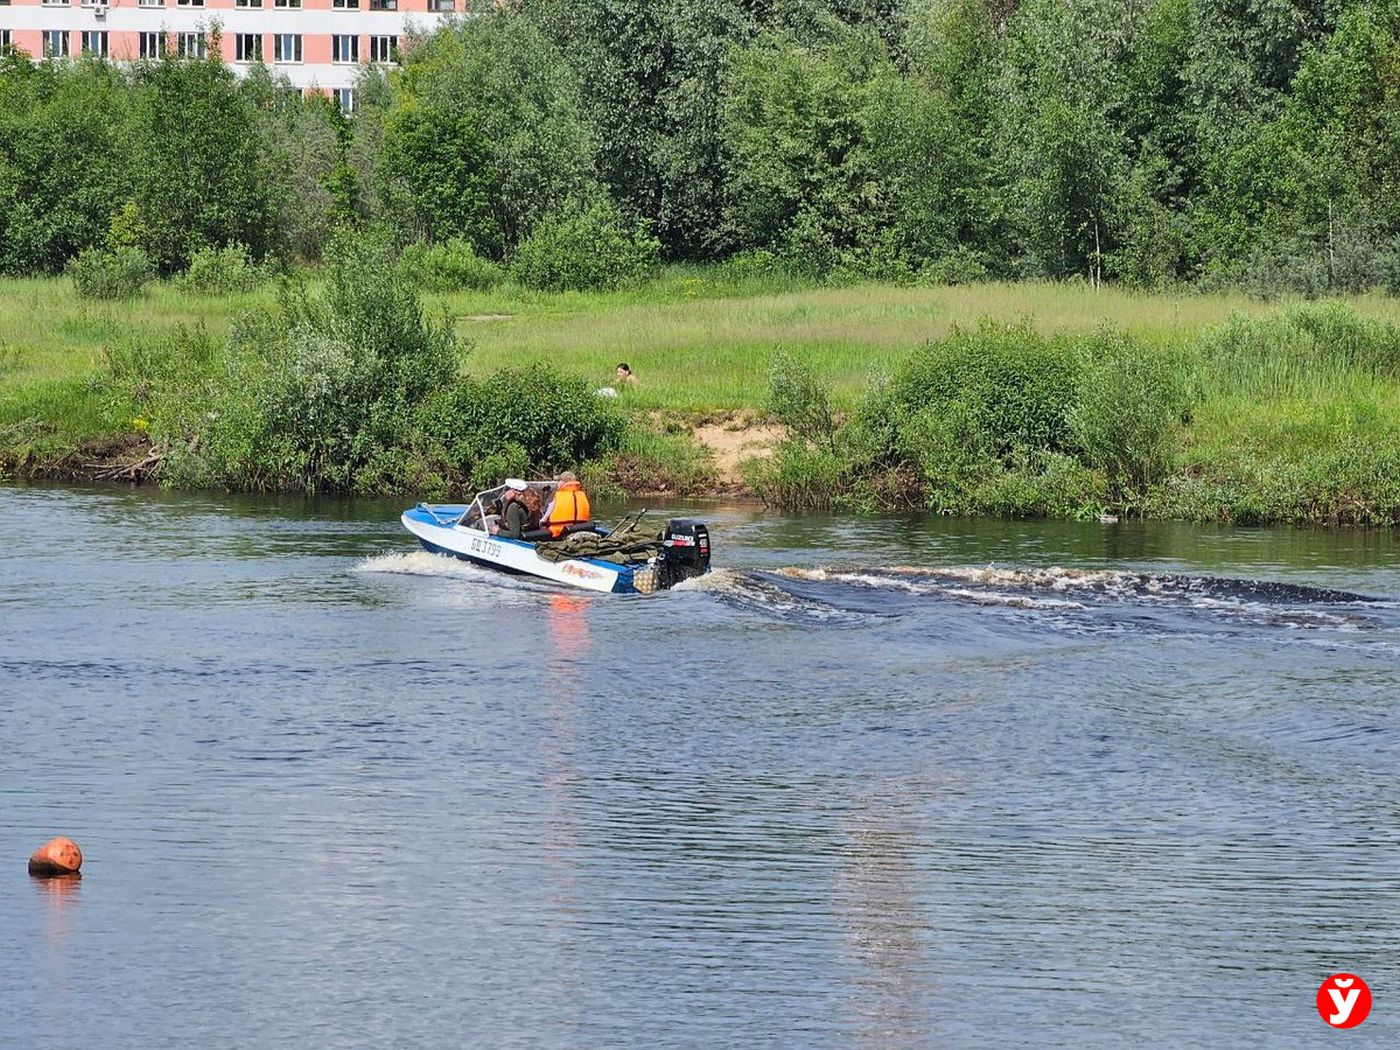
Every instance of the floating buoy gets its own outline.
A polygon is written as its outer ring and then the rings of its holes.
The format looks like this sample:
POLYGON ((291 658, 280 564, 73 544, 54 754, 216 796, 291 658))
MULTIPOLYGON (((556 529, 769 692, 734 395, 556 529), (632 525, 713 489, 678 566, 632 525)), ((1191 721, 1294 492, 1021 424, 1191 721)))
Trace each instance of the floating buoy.
POLYGON ((30 857, 28 864, 28 873, 33 876, 48 878, 75 875, 79 873, 83 858, 82 851, 75 842, 65 837, 59 836, 48 841, 30 857))

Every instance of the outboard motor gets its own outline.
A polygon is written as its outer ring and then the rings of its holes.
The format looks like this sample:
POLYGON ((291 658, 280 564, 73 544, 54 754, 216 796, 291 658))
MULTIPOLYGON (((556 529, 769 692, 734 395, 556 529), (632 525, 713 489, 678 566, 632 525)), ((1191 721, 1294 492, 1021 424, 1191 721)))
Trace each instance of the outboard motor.
POLYGON ((693 519, 670 519, 661 538, 662 544, 660 562, 661 573, 660 586, 665 589, 682 580, 701 575, 709 571, 711 554, 708 528, 704 523, 693 519))

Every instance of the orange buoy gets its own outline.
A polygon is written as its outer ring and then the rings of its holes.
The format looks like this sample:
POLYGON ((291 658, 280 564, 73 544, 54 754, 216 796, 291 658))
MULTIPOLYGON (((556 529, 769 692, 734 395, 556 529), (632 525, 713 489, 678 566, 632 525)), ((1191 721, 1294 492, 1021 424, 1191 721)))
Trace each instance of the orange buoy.
POLYGON ((48 841, 29 858, 28 871, 30 875, 47 878, 53 877, 77 875, 84 859, 81 850, 75 842, 65 837, 59 836, 48 841))

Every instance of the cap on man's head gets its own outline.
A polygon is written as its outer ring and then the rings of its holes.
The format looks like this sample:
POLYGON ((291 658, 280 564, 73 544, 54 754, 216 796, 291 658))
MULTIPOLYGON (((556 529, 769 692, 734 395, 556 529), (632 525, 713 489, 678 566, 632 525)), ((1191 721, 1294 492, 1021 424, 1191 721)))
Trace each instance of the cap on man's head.
POLYGON ((528 485, 524 480, 513 478, 507 478, 503 485, 508 489, 522 492, 528 490, 528 485))

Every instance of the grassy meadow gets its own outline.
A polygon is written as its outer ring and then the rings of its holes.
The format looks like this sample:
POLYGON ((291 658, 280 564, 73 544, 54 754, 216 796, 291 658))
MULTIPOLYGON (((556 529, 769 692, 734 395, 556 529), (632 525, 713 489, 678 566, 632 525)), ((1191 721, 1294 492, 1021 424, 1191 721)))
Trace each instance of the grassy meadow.
MULTIPOLYGON (((1041 334, 1079 334, 1108 325, 1159 346, 1179 342, 1234 315, 1280 313, 1287 304, 1263 303, 1241 295, 1137 292, 1072 284, 989 284, 928 288, 865 285, 831 288, 729 281, 703 268, 673 267, 643 287, 616 292, 548 294, 507 286, 492 291, 424 296, 428 312, 446 312, 469 348, 462 367, 473 374, 541 360, 606 386, 618 361, 628 361, 640 381, 627 392, 628 402, 640 408, 700 412, 754 409, 766 398, 768 361, 779 347, 799 358, 844 401, 853 399, 873 375, 888 372, 920 345, 987 318, 1010 322, 1024 320, 1041 334)), ((153 284, 142 298, 121 303, 79 300, 65 278, 0 280, 0 426, 33 413, 47 419, 102 362, 105 349, 176 327, 201 325, 217 336, 243 310, 275 302, 276 286, 223 298, 186 293, 168 284, 153 284)), ((1370 295, 1350 301, 1359 313, 1400 323, 1400 300, 1370 295)))
MULTIPOLYGON (((1146 293, 1073 284, 984 284, 932 288, 877 285, 818 287, 791 280, 738 279, 720 268, 671 267, 643 286, 615 292, 545 294, 507 285, 488 291, 424 296, 427 313, 448 316, 464 345, 462 370, 473 377, 541 360, 600 387, 613 384, 613 367, 625 359, 640 379, 616 403, 640 424, 633 447, 650 448, 644 432, 658 409, 670 420, 761 411, 769 394, 770 362, 782 351, 826 389, 837 412, 855 412, 874 377, 895 373, 919 348, 986 320, 1023 324, 1044 337, 1081 337, 1105 330, 1125 333, 1151 352, 1186 356, 1195 364, 1196 399, 1176 455, 1177 482, 1164 514, 1238 520, 1306 520, 1316 505, 1318 520, 1343 520, 1346 492, 1317 499, 1303 491, 1329 473, 1338 448, 1390 447, 1400 442, 1400 383, 1393 368, 1328 353, 1325 337, 1300 357, 1265 347, 1250 352, 1248 333, 1233 342, 1228 370, 1212 369, 1213 337, 1236 318, 1282 319, 1296 303, 1260 301, 1232 294, 1146 293), (1258 507, 1236 514, 1228 497, 1233 485, 1257 488, 1258 507)), ((141 436, 142 424, 102 381, 107 351, 140 343, 182 326, 203 328, 218 338, 244 310, 276 304, 277 285, 227 297, 204 296, 158 282, 132 302, 98 302, 79 299, 66 279, 0 279, 0 464, 36 463, 82 447, 141 436)), ((1357 318, 1400 325, 1400 300, 1372 294, 1346 303, 1357 318)), ((1388 520, 1369 495, 1357 520, 1388 520)), ((692 454, 684 466, 690 477, 705 476, 692 454)))

